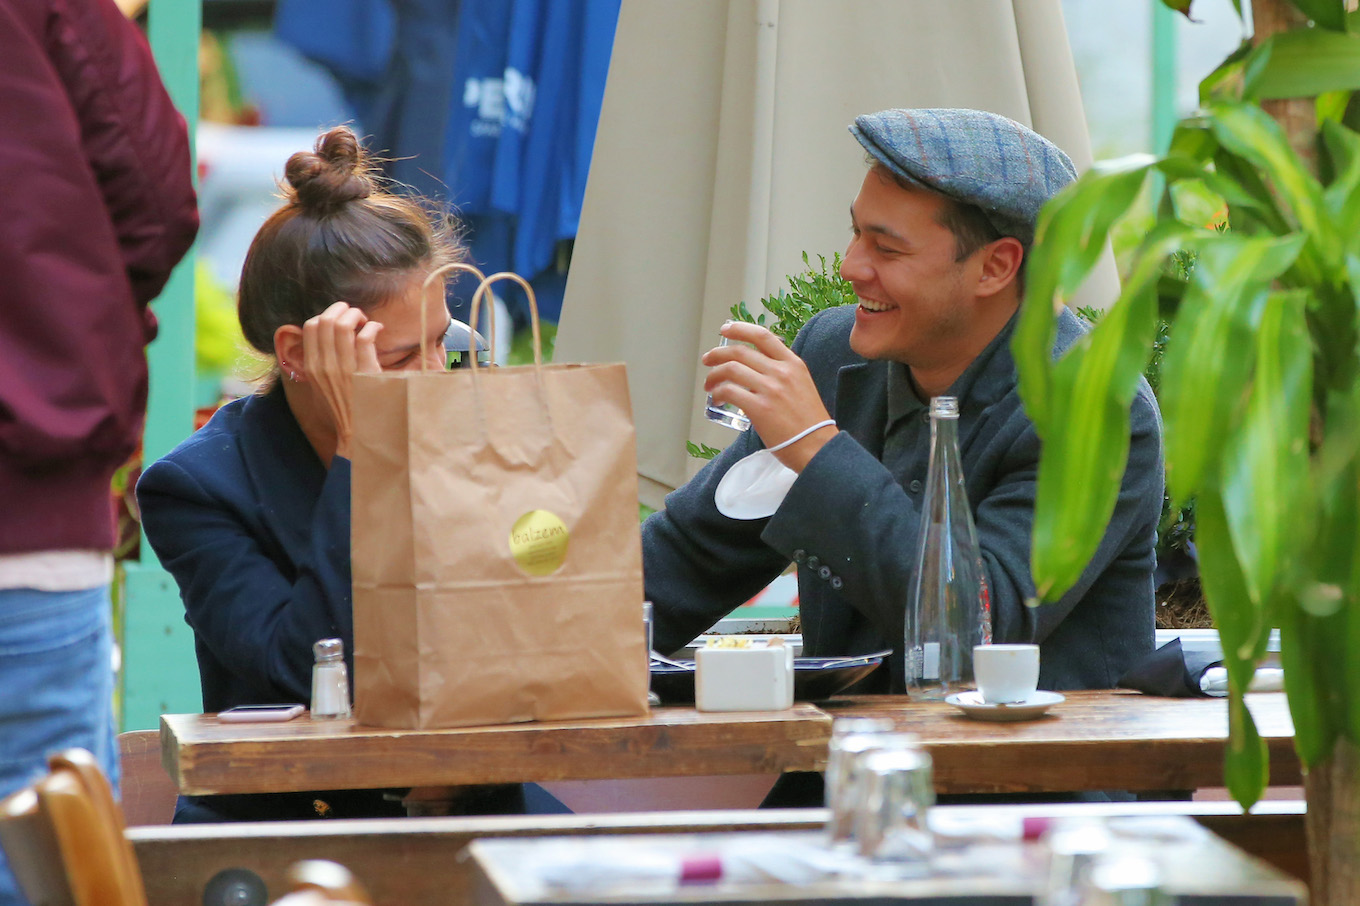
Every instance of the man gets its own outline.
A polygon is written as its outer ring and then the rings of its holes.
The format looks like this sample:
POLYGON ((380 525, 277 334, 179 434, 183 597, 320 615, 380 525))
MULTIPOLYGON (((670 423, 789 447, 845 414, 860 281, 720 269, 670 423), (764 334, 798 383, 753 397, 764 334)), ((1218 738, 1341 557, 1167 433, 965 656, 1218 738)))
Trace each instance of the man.
MULTIPOLYGON (((112 474, 135 451, 141 434, 147 389, 144 345, 154 334, 155 322, 147 308, 193 240, 198 225, 186 125, 163 88, 146 42, 111 0, 0 0, 0 227, 0 565, 0 797, 46 772, 46 755, 75 745, 91 750, 117 788, 110 599, 115 524, 110 489, 112 474)), ((0 855, 0 906, 22 902, 0 855)))
MULTIPOLYGON (((822 313, 807 324, 790 351, 764 328, 739 322, 724 325, 724 336, 747 344, 712 349, 702 360, 712 369, 704 385, 716 401, 736 404, 751 418, 752 427, 681 490, 642 527, 646 591, 655 608, 657 650, 677 649, 765 585, 792 561, 797 563, 804 652, 814 656, 852 655, 892 647, 891 670, 874 673, 861 691, 903 691, 904 616, 920 524, 930 438, 928 402, 935 395, 959 397, 959 442, 990 595, 995 641, 1040 643, 1043 689, 1108 688, 1152 647, 1154 542, 1163 494, 1159 414, 1151 391, 1143 382, 1132 405, 1130 457, 1113 517, 1098 552, 1076 586, 1058 601, 1031 609, 1024 602, 1035 593, 1028 561, 1040 442, 1020 403, 1010 340, 1022 294, 1022 272, 1041 205, 1076 176, 1068 156, 1041 136, 1004 117, 975 110, 890 110, 857 118, 851 131, 868 152, 870 168, 851 207, 851 237, 841 269, 860 302, 822 313), (797 477, 772 517, 746 521, 726 518, 714 506, 714 490, 733 463, 762 447, 773 447, 830 418, 835 420, 774 453, 797 477)), ((1061 316, 1056 353, 1068 348, 1083 332, 1076 317, 1065 311, 1061 316)))

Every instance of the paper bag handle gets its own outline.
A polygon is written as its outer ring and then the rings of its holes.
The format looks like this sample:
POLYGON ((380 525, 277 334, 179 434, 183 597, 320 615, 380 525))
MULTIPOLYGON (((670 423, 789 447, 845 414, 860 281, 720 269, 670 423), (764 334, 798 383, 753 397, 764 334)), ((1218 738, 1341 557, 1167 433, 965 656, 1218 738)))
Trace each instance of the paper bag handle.
MULTIPOLYGON (((535 294, 530 284, 519 274, 509 271, 502 271, 483 278, 482 282, 473 296, 470 316, 472 323, 476 324, 479 306, 483 295, 488 292, 491 284, 499 280, 508 279, 518 283, 525 292, 530 311, 535 369, 542 367, 542 356, 540 326, 535 294)), ((477 369, 476 356, 473 356, 471 363, 474 371, 477 369)), ((493 326, 495 318, 493 313, 492 318, 493 326)))
MULTIPOLYGON (((521 275, 508 271, 503 271, 485 277, 472 297, 470 318, 475 325, 481 300, 490 290, 491 285, 498 280, 509 279, 519 284, 525 292, 530 309, 534 357, 533 367, 545 418, 552 425, 552 414, 543 383, 541 340, 540 327, 535 294, 529 283, 521 275)), ((478 366, 474 355, 471 361, 471 377, 475 388, 478 381, 478 366)), ((479 413, 484 419, 484 412, 479 409, 479 413)))
MULTIPOLYGON (((435 279, 451 271, 465 271, 473 274, 479 279, 479 287, 487 281, 486 275, 476 266, 463 262, 455 262, 435 269, 423 281, 421 290, 419 327, 420 331, 420 370, 424 372, 428 371, 427 340, 427 326, 426 307, 424 301, 424 292, 435 279)), ((469 350, 471 363, 475 367, 478 358, 476 346, 476 307, 474 298, 471 328, 473 335, 469 350)), ((490 337, 490 354, 494 363, 496 344, 496 327, 494 313, 491 318, 490 337)))

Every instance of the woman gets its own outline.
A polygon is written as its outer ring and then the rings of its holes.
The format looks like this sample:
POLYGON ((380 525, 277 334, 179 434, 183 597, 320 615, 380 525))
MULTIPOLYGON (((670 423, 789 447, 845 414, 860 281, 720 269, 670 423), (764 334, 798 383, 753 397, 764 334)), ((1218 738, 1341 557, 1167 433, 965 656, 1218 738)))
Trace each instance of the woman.
MULTIPOLYGON (((353 133, 341 126, 320 137, 313 152, 298 152, 286 163, 286 203, 268 219, 253 241, 242 270, 238 312, 245 339, 271 363, 258 394, 224 405, 207 425, 146 471, 136 487, 146 535, 166 569, 176 578, 195 639, 205 713, 236 705, 309 701, 314 641, 340 637, 350 664, 353 644, 350 580, 350 396, 353 373, 420 369, 423 349, 430 368, 444 368, 443 335, 450 324, 441 281, 423 282, 433 270, 459 259, 462 252, 443 223, 434 224, 417 203, 381 190, 353 133), (422 305, 427 334, 421 337, 422 305)), ((326 815, 341 817, 403 814, 399 800, 379 790, 181 799, 175 820, 249 820, 326 815)), ((479 812, 524 811, 522 791, 514 785, 483 793, 469 809, 479 812)), ((539 810, 565 810, 539 789, 539 810)))

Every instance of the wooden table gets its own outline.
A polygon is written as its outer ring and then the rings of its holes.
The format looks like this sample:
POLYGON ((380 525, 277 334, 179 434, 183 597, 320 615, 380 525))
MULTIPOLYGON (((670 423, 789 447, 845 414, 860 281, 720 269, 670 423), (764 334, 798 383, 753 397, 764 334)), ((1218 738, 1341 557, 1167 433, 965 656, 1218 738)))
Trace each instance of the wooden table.
POLYGON ((499 783, 770 773, 819 769, 824 762, 832 718, 811 704, 799 703, 787 711, 707 713, 684 707, 662 707, 645 717, 517 724, 441 730, 394 730, 356 726, 352 721, 311 721, 305 717, 282 723, 223 723, 213 715, 163 715, 161 721, 162 763, 183 795, 450 786, 499 783))
MULTIPOLYGON (((164 715, 161 723, 162 762, 181 793, 194 795, 369 788, 439 787, 465 784, 747 774, 820 769, 824 764, 832 716, 887 715, 918 735, 934 759, 936 788, 939 793, 1026 793, 1077 790, 1181 790, 1222 786, 1222 760, 1227 737, 1227 703, 1220 699, 1169 699, 1119 691, 1073 692, 1044 719, 1015 723, 974 722, 946 704, 914 702, 894 695, 834 699, 818 707, 802 702, 783 712, 703 713, 690 708, 663 707, 642 718, 523 724, 449 730, 404 731, 357 727, 348 721, 224 724, 211 715, 164 715)), ((1301 782, 1286 702, 1281 693, 1250 694, 1247 701, 1270 748, 1272 785, 1292 785, 1301 782)))
MULTIPOLYGON (((905 696, 865 696, 834 699, 821 706, 831 716, 890 716, 904 729, 917 733, 933 758, 936 793, 1027 793, 1072 790, 1186 790, 1223 786, 1223 760, 1228 731, 1227 700, 1210 698, 1161 698, 1125 690, 1072 692, 1043 719, 1011 723, 977 722, 949 706, 908 700, 905 696)), ((1293 729, 1284 693, 1249 694, 1246 700, 1270 754, 1270 785, 1301 784, 1301 767, 1293 745, 1293 729)))

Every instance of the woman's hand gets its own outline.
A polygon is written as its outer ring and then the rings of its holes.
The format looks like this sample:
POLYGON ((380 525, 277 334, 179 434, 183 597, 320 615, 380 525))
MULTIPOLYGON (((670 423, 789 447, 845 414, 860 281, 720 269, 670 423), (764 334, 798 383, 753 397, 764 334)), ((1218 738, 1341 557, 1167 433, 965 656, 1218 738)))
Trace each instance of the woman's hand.
POLYGON ((351 410, 353 373, 380 373, 375 343, 383 324, 369 319, 362 311, 342 301, 333 304, 322 313, 307 320, 303 326, 303 347, 306 366, 305 379, 314 384, 330 408, 337 435, 336 455, 349 458, 353 430, 351 410))
MULTIPOLYGON (((743 410, 768 448, 777 445, 829 416, 805 363, 766 328, 751 323, 731 321, 723 326, 722 335, 738 343, 712 349, 702 357, 702 363, 711 368, 703 387, 718 402, 734 404, 743 410)), ((820 448, 836 434, 835 426, 826 426, 773 454, 788 468, 799 473, 820 448)))

